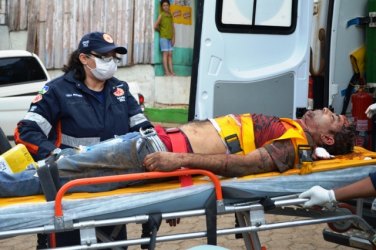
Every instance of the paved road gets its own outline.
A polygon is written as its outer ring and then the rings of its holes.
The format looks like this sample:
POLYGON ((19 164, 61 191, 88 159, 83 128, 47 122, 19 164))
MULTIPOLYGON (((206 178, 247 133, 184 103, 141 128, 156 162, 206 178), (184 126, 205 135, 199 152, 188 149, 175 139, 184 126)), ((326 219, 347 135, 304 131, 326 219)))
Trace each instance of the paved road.
MULTIPOLYGON (((260 232, 259 235, 261 243, 269 250, 277 250, 284 249, 288 250, 303 249, 308 250, 331 249, 339 249, 343 250, 352 248, 341 246, 324 241, 322 237, 322 230, 327 226, 323 224, 315 225, 291 228, 278 229, 260 232)), ((172 234, 180 232, 205 231, 205 220, 203 216, 192 218, 183 218, 177 227, 171 227, 167 224, 163 222, 160 229, 159 234, 172 234)), ((0 249, 5 250, 16 250, 20 249, 24 250, 35 249, 36 241, 34 236, 20 236, 0 241, 0 249)), ((191 247, 206 243, 206 239, 203 238, 199 239, 192 239, 181 241, 176 241, 161 243, 157 243, 157 250, 178 250, 187 249, 191 247)), ((218 245, 234 250, 240 250, 245 249, 243 240, 234 238, 234 235, 218 236, 218 245)), ((218 217, 218 228, 228 228, 233 227, 234 219, 234 215, 222 215, 218 217)), ((132 224, 128 226, 129 238, 139 237, 141 225, 132 224)), ((267 215, 267 222, 270 223, 293 218, 284 216, 267 215)), ((128 250, 139 250, 140 246, 130 246, 128 250)))

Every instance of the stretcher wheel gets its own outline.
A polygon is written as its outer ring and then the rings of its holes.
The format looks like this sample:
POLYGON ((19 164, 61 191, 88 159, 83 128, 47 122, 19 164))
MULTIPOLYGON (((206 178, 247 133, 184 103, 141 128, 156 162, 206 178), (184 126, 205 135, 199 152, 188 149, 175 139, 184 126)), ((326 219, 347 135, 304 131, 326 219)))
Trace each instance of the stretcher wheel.
MULTIPOLYGON (((352 224, 351 220, 347 220, 345 221, 339 221, 331 223, 327 223, 328 227, 332 230, 336 232, 341 233, 345 232, 352 228, 353 225, 352 224)), ((344 214, 355 214, 356 212, 353 206, 350 205, 345 203, 339 203, 337 209, 340 209, 341 212, 342 210, 344 214)))

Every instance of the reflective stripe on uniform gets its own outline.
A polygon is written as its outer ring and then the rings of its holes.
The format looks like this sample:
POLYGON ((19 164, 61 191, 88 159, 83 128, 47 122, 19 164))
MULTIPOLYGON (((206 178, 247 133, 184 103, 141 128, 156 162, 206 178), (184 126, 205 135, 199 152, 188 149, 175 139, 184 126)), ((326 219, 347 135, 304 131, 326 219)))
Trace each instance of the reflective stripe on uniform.
POLYGON ((130 126, 131 128, 135 126, 144 122, 148 121, 144 114, 140 113, 135 115, 131 117, 130 118, 130 126))
POLYGON ((45 136, 49 137, 48 136, 52 128, 52 126, 49 122, 49 121, 39 114, 32 112, 27 112, 24 118, 26 120, 28 120, 36 122, 45 135, 45 136))
POLYGON ((62 134, 62 141, 61 143, 67 146, 73 147, 77 147, 81 145, 83 146, 87 146, 95 144, 100 142, 100 137, 91 137, 79 138, 71 136, 64 134, 62 134))

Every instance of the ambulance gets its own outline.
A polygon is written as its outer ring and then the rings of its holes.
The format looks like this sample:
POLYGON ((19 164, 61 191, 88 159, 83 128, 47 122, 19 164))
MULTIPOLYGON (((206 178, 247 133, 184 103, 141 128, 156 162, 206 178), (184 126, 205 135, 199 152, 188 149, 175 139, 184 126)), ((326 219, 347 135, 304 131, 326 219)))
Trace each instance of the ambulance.
MULTIPOLYGON (((375 135, 376 127, 373 120, 367 118, 364 113, 367 107, 374 102, 376 82, 376 0, 207 0, 198 1, 194 43, 191 84, 188 120, 200 120, 231 113, 260 113, 295 119, 301 117, 307 109, 316 109, 328 107, 338 114, 344 114, 355 122, 357 133, 357 143, 375 151, 375 135)), ((360 241, 356 242, 351 234, 346 235, 340 234, 348 229, 351 223, 331 225, 335 232, 323 231, 325 240, 363 249, 364 245, 360 241)), ((375 202, 366 200, 358 207, 364 209, 358 211, 372 227, 376 227, 376 221, 374 216, 375 202)))
POLYGON ((189 120, 200 120, 225 114, 250 112, 294 118, 300 118, 307 109, 329 107, 335 112, 352 116, 352 107, 351 96, 360 88, 370 94, 372 103, 376 72, 375 25, 376 1, 371 0, 206 0, 197 2, 197 14, 195 26, 194 49, 189 106, 189 120))

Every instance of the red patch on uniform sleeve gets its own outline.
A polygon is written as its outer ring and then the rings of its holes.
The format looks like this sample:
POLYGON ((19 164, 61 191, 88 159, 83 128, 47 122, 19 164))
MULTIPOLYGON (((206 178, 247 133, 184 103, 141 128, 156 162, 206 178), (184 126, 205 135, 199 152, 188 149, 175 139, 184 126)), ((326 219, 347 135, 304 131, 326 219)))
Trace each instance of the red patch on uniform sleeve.
POLYGON ((41 94, 38 94, 33 98, 32 103, 36 103, 40 101, 41 99, 42 101, 42 97, 43 98, 41 94))
POLYGON ((124 95, 124 90, 120 88, 117 88, 115 92, 114 93, 115 96, 120 96, 124 95))

